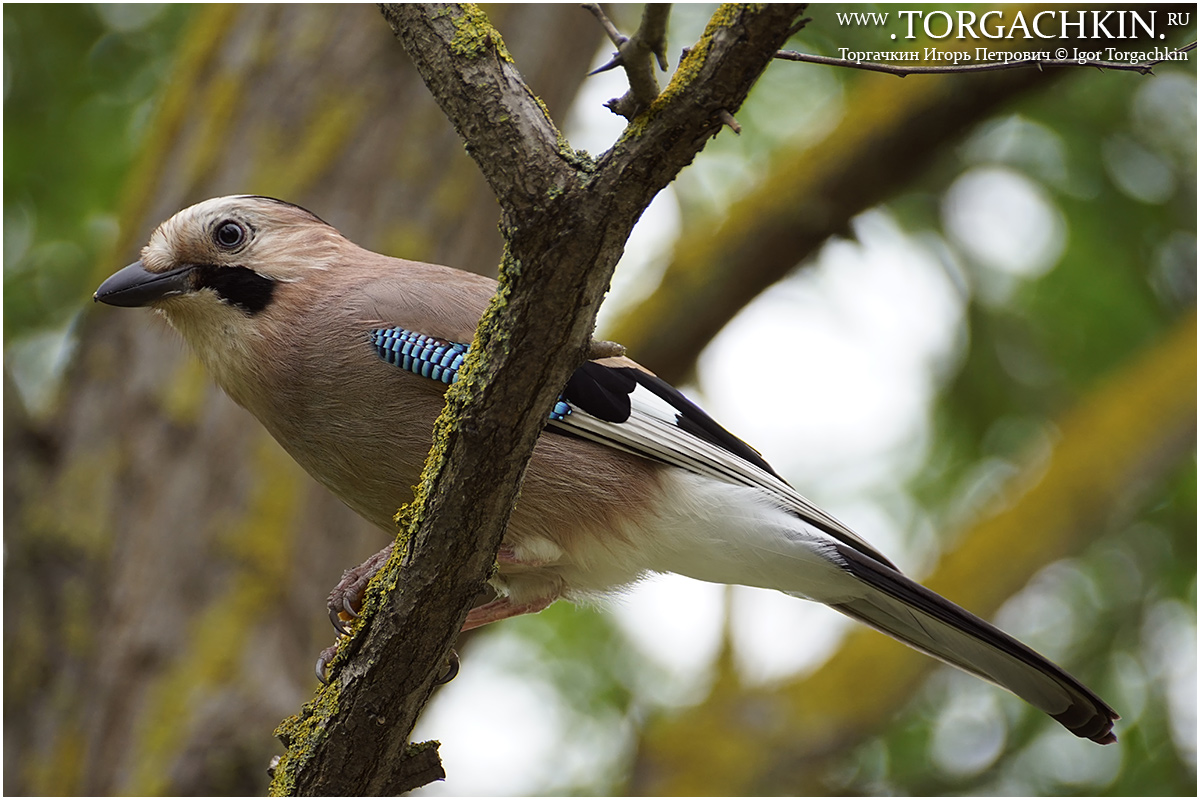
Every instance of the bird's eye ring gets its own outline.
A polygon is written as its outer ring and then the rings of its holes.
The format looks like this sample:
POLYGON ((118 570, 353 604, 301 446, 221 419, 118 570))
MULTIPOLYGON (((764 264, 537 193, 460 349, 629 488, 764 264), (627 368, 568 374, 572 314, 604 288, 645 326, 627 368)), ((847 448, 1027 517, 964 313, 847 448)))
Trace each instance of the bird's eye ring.
POLYGON ((225 249, 232 249, 237 247, 244 243, 246 239, 246 234, 243 226, 231 220, 228 220, 219 224, 216 228, 214 234, 214 241, 221 247, 225 249))

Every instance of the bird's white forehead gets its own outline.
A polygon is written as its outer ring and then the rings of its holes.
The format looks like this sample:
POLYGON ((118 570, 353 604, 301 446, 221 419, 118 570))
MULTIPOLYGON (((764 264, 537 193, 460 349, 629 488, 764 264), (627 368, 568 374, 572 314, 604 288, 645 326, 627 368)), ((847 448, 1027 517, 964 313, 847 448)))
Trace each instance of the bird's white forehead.
POLYGON ((251 195, 233 195, 208 199, 183 209, 160 225, 158 231, 167 236, 174 234, 187 234, 191 232, 207 232, 213 226, 226 219, 247 223, 257 227, 270 223, 285 224, 292 222, 295 214, 286 212, 300 209, 285 203, 251 195))
POLYGON ((153 272, 167 271, 185 263, 222 264, 229 256, 217 248, 213 241, 213 231, 227 219, 246 226, 253 241, 241 256, 251 258, 251 248, 258 252, 258 260, 269 255, 281 274, 277 276, 286 280, 298 265, 289 264, 293 256, 298 256, 306 251, 316 256, 310 248, 334 238, 341 239, 340 234, 306 209, 283 201, 252 195, 233 195, 208 199, 183 209, 159 225, 141 253, 144 267, 153 272))

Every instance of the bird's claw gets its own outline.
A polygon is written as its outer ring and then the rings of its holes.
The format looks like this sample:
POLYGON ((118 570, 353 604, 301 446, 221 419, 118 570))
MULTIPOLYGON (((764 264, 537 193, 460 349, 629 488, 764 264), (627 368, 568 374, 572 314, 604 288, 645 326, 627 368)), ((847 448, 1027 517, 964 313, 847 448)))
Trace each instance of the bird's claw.
POLYGON ((347 620, 343 619, 342 614, 343 613, 332 607, 328 609, 328 615, 331 623, 339 635, 348 635, 350 630, 347 620))
POLYGON ((456 677, 460 669, 460 661, 456 650, 451 649, 446 661, 446 669, 433 683, 438 686, 448 683, 456 677))
MULTIPOLYGON (((329 680, 328 669, 336 654, 341 640, 351 634, 351 622, 360 616, 364 594, 369 581, 391 555, 394 546, 390 544, 361 565, 345 571, 341 579, 329 594, 327 605, 329 619, 339 636, 339 640, 321 652, 316 662, 315 675, 321 683, 327 685, 329 680)), ((452 649, 447 657, 445 669, 435 681, 435 685, 441 685, 449 682, 459 673, 459 655, 452 649)))
POLYGON ((316 662, 315 669, 316 676, 322 685, 328 685, 328 668, 337 652, 339 642, 335 642, 334 644, 328 647, 321 652, 316 662))

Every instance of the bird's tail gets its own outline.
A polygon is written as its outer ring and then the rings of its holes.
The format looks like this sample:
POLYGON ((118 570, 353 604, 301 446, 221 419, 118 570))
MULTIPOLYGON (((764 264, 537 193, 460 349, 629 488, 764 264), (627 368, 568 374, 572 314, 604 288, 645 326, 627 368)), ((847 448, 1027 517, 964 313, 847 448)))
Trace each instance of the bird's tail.
POLYGON ((1074 734, 1101 744, 1116 742, 1112 723, 1120 717, 1103 700, 1058 666, 1004 632, 890 568, 850 548, 838 546, 846 570, 863 583, 862 594, 830 605, 835 609, 936 658, 1007 689, 1055 719, 1074 734))

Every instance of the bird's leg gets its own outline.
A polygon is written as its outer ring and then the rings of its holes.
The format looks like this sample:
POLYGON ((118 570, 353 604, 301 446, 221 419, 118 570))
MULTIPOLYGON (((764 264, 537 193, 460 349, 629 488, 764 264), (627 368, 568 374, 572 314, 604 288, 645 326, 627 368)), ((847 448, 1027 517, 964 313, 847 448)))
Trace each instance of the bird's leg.
MULTIPOLYGON (((327 605, 331 622, 340 635, 347 635, 349 631, 348 623, 358 616, 366 588, 370 580, 392 554, 394 543, 390 543, 380 551, 369 558, 359 566, 346 570, 338 583, 329 594, 327 605)), ((498 600, 473 610, 464 630, 524 613, 536 613, 550 604, 553 598, 535 603, 520 605, 511 605, 505 600, 498 600)), ((553 558, 544 560, 538 557, 524 554, 520 555, 511 547, 506 545, 500 547, 497 557, 497 564, 504 566, 534 567, 549 563, 553 558)))
MULTIPOLYGON (((359 566, 345 571, 340 580, 330 593, 327 602, 330 620, 341 637, 349 634, 349 622, 358 616, 367 585, 374 575, 391 556, 394 543, 390 543, 359 566)), ((466 631, 493 622, 528 613, 537 613, 550 605, 556 598, 548 597, 525 603, 514 603, 508 598, 499 598, 470 610, 462 629, 466 631)), ((497 563, 502 566, 536 567, 555 560, 554 553, 518 554, 514 548, 503 545, 497 555, 497 563)), ((320 654, 316 668, 317 677, 325 683, 327 667, 338 649, 336 642, 320 654)), ((438 684, 448 681, 458 672, 456 654, 438 684)))
MULTIPOLYGON (((366 587, 373 576, 391 556, 394 544, 390 543, 357 567, 345 571, 341 579, 330 593, 327 603, 331 622, 342 637, 349 634, 348 623, 359 615, 366 587)), ((554 602, 555 597, 539 598, 530 602, 516 603, 503 596, 470 610, 461 630, 465 631, 518 615, 540 612, 554 602)), ((502 546, 497 553, 497 564, 504 566, 518 566, 533 567, 549 562, 530 555, 520 555, 510 546, 502 546)), ((320 653, 316 666, 316 675, 323 684, 327 682, 327 668, 337 651, 338 641, 320 653)), ((458 672, 457 653, 452 653, 445 672, 437 681, 439 685, 452 679, 458 672)))
POLYGON ((554 602, 555 597, 540 598, 524 603, 514 603, 510 598, 502 597, 473 609, 469 612, 461 631, 467 631, 494 622, 520 615, 540 612, 554 602))
POLYGON ((357 617, 367 585, 373 576, 390 557, 394 546, 393 541, 358 566, 345 571, 340 580, 330 593, 327 602, 331 622, 340 634, 344 635, 350 632, 347 623, 357 617))
MULTIPOLYGON (((515 616, 542 611, 556 600, 558 595, 551 595, 518 604, 508 597, 500 597, 471 609, 461 630, 466 631, 515 616)), ((497 552, 496 563, 499 568, 519 568, 511 572, 518 572, 522 569, 533 569, 558 562, 563 552, 556 546, 544 540, 526 541, 519 549, 509 544, 502 544, 497 552)))
POLYGON ((503 567, 539 567, 558 562, 561 552, 556 549, 554 553, 535 553, 523 551, 519 553, 516 549, 507 545, 502 545, 498 551, 496 559, 497 565, 503 567))

